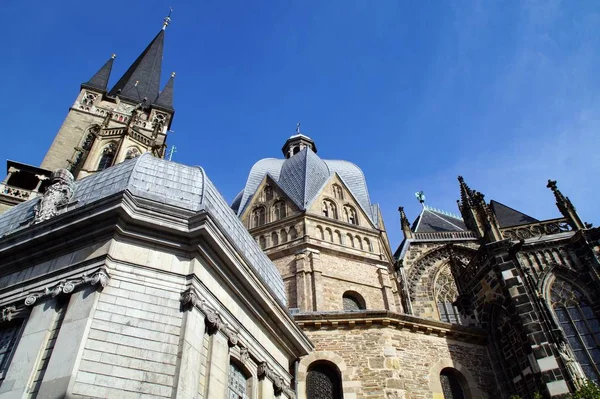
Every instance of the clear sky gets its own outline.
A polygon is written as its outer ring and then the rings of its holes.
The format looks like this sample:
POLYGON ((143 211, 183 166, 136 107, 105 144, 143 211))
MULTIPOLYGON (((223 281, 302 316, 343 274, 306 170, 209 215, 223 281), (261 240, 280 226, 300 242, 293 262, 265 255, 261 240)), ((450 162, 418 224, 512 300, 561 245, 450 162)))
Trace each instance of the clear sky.
POLYGON ((469 185, 496 200, 538 218, 560 217, 546 183, 548 177, 558 180, 559 188, 570 197, 584 220, 600 224, 598 171, 600 140, 600 1, 524 1, 285 0, 119 1, 107 0, 99 2, 0 1, 0 13, 3 21, 0 106, 3 144, 0 158, 39 165, 81 85, 115 52, 117 56, 111 81, 112 85, 156 34, 170 5, 175 9, 166 36, 162 84, 176 70, 175 95, 176 114, 169 142, 178 148, 173 160, 187 164, 201 165, 229 202, 243 187, 250 167, 260 158, 281 156, 280 148, 301 121, 302 131, 316 141, 322 159, 346 159, 359 165, 365 173, 372 201, 381 205, 393 249, 401 242, 397 207, 404 204, 411 219, 417 217, 420 207, 413 194, 423 189, 429 205, 455 212, 458 195, 457 175, 462 174, 469 185))

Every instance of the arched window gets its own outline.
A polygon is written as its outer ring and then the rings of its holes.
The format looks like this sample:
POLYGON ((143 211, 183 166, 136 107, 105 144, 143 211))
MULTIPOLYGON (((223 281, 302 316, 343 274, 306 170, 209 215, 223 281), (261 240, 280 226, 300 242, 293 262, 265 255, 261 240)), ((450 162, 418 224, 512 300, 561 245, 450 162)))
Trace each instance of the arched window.
POLYGON ((273 204, 273 211, 274 221, 279 220, 280 220, 286 217, 286 209, 285 202, 281 200, 277 201, 273 204))
POLYGON ((354 248, 355 244, 354 245, 354 240, 353 236, 349 233, 347 235, 347 245, 354 248))
POLYGON ((322 240, 324 239, 324 234, 323 230, 321 226, 317 226, 316 229, 316 238, 322 240))
POLYGON ((281 229, 280 234, 280 239, 281 243, 286 243, 288 239, 288 235, 285 229, 281 229))
POLYGON ((318 361, 310 365, 308 369, 306 381, 306 397, 313 399, 342 399, 342 385, 341 376, 338 368, 332 363, 324 361, 318 361))
POLYGON ((456 324, 462 324, 459 311, 453 304, 456 300, 458 296, 458 291, 449 267, 447 265, 442 267, 437 276, 434 290, 435 300, 437 304, 439 315, 441 321, 456 324))
POLYGON ((127 150, 126 154, 125 159, 132 159, 137 157, 141 155, 141 154, 138 148, 136 147, 131 147, 127 150))
POLYGON ((250 396, 250 380, 248 376, 244 372, 236 363, 230 361, 228 380, 228 389, 229 393, 227 397, 229 399, 248 399, 250 396))
POLYGON ((440 373, 440 380, 444 397, 444 399, 465 399, 466 397, 462 385, 465 384, 464 377, 456 369, 452 368, 444 368, 440 373))
POLYGON ((326 199, 322 201, 322 212, 325 217, 336 219, 338 218, 337 212, 337 208, 334 202, 328 199, 326 199))
POLYGON ((258 227, 264 225, 266 222, 266 215, 265 208, 261 206, 256 208, 252 211, 252 227, 258 227))
POLYGON ((343 192, 342 188, 338 184, 334 184, 333 186, 332 184, 332 189, 334 197, 334 198, 339 199, 343 199, 343 192))
POLYGON ((275 246, 279 244, 279 239, 277 233, 278 232, 272 232, 271 237, 271 246, 275 246))
POLYGON ((342 236, 339 230, 335 230, 336 243, 342 245, 342 236))
POLYGON ((364 249, 370 252, 373 252, 373 248, 372 247, 369 239, 365 237, 364 240, 364 249))
POLYGON ((356 241, 357 245, 356 246, 362 250, 363 250, 363 246, 361 238, 358 235, 354 238, 356 238, 356 241))
POLYGON ((267 185, 266 185, 264 189, 264 199, 265 201, 269 201, 273 199, 273 190, 271 186, 267 185))
POLYGON ((358 222, 356 210, 351 206, 349 205, 345 205, 344 208, 344 220, 348 223, 356 225, 358 225, 358 222))
POLYGON ((261 249, 265 249, 267 245, 266 242, 266 238, 264 236, 260 236, 259 239, 259 245, 261 249))
POLYGON ((300 150, 299 146, 295 146, 297 147, 294 147, 292 152, 293 154, 294 155, 300 152, 300 150))
POLYGON ((112 165, 114 161, 116 149, 116 143, 109 143, 103 150, 102 155, 99 162, 97 170, 101 171, 106 169, 112 165))
POLYGON ((364 300, 361 295, 354 291, 346 291, 343 295, 342 299, 343 301, 343 311, 355 311, 362 310, 366 309, 366 305, 364 300))
POLYGON ((327 237, 326 235, 326 237, 328 241, 333 242, 333 234, 331 229, 330 228, 326 228, 327 237))
POLYGON ((552 308, 577 361, 581 366, 587 378, 596 382, 600 382, 600 323, 589 302, 577 287, 562 279, 557 279, 550 285, 550 300, 552 308))
POLYGON ((291 226, 289 230, 289 237, 290 241, 296 239, 297 237, 297 232, 295 228, 295 227, 291 226))

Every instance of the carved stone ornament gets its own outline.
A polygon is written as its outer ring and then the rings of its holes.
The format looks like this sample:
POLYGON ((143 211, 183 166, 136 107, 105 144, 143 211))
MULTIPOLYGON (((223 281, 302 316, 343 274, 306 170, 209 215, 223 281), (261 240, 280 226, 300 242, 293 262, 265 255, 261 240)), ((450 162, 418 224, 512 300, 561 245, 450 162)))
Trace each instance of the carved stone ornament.
POLYGON ((89 284, 93 286, 98 285, 102 288, 107 287, 110 276, 104 269, 100 269, 90 276, 84 273, 81 277, 74 279, 65 279, 60 281, 57 285, 50 287, 46 287, 42 290, 30 293, 26 298, 24 302, 26 306, 33 306, 39 298, 46 297, 51 297, 53 298, 59 295, 72 293, 78 286, 85 284, 89 284))
POLYGON ((228 337, 228 343, 230 347, 233 347, 237 345, 239 341, 239 338, 238 333, 232 330, 228 330, 226 333, 226 334, 228 337))
POLYGON ((59 214, 60 208, 66 206, 73 196, 75 189, 73 174, 66 169, 59 168, 52 173, 51 180, 51 184, 46 190, 41 199, 34 209, 34 223, 38 223, 49 219, 59 214))
POLYGON ((193 289, 189 289, 181 293, 180 300, 181 303, 184 308, 197 306, 200 302, 198 296, 195 291, 191 290, 193 289))
POLYGON ((216 332, 217 331, 221 328, 222 324, 222 322, 221 318, 217 312, 211 309, 206 308, 205 313, 206 317, 206 321, 208 324, 209 330, 216 332))
POLYGON ((1 318, 3 322, 10 321, 11 321, 13 317, 16 312, 17 311, 15 306, 7 306, 1 310, 1 318))
POLYGON ((248 348, 244 347, 241 347, 240 350, 240 360, 244 365, 249 359, 249 353, 248 348))
POLYGON ((269 371, 267 364, 264 362, 262 362, 258 364, 257 369, 257 376, 260 378, 266 378, 268 377, 269 371))

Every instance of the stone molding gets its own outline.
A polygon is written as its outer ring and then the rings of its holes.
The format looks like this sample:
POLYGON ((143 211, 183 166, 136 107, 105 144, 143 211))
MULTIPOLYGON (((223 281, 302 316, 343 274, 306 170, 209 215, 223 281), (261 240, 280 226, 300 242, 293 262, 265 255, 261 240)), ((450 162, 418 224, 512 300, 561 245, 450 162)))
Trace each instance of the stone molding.
POLYGON ((101 268, 89 276, 86 272, 80 277, 73 279, 64 279, 54 286, 48 286, 41 290, 31 292, 25 297, 24 304, 27 306, 33 306, 40 298, 55 297, 59 295, 72 293, 76 288, 82 285, 87 284, 94 286, 98 286, 101 289, 107 286, 109 281, 110 277, 105 268, 101 268))
POLYGON ((267 379, 273 382, 274 391, 276 396, 282 394, 280 393, 285 393, 286 396, 290 398, 295 399, 296 396, 294 390, 290 388, 285 385, 283 377, 282 377, 272 369, 270 368, 266 362, 260 362, 257 367, 257 375, 259 379, 267 379))

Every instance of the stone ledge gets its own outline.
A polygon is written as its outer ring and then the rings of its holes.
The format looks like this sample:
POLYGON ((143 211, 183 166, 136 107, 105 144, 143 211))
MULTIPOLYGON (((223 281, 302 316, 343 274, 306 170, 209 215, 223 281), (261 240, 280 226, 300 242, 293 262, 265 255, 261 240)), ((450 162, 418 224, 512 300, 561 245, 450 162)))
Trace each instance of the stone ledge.
POLYGON ((476 344, 487 344, 487 334, 484 330, 477 328, 451 324, 447 323, 384 310, 365 310, 357 312, 319 312, 301 313, 294 315, 294 319, 299 326, 304 329, 341 329, 364 328, 390 328, 405 329, 415 333, 438 336, 476 344))

